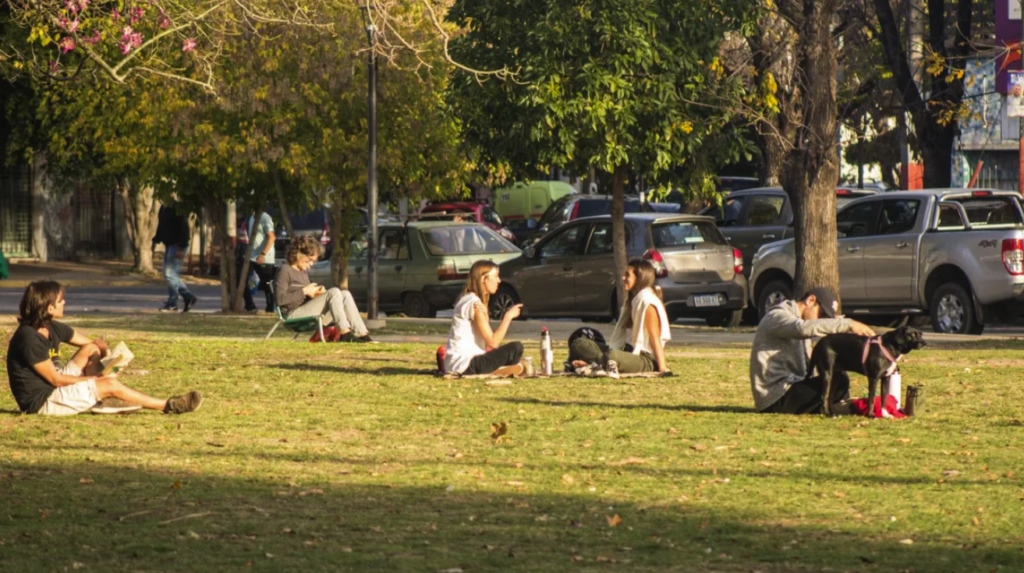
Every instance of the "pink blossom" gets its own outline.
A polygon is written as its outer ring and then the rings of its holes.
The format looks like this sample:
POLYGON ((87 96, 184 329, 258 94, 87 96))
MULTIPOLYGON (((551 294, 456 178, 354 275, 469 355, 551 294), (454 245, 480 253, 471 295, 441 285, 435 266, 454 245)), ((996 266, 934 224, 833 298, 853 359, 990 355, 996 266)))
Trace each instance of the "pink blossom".
POLYGON ((99 29, 94 29, 92 37, 85 38, 84 37, 82 41, 91 45, 97 44, 101 39, 101 35, 99 29))
POLYGON ((157 23, 160 28, 165 29, 167 28, 172 24, 170 19, 165 12, 161 12, 157 19, 157 23))
POLYGON ((117 23, 120 19, 122 16, 120 12, 116 7, 112 11, 111 15, 111 19, 113 23, 117 23))
POLYGON ((137 7, 129 9, 129 19, 131 24, 135 24, 144 17, 144 11, 142 7, 137 7))
POLYGON ((119 44, 122 54, 129 54, 133 49, 141 46, 143 39, 142 34, 133 30, 132 26, 125 26, 122 31, 122 36, 119 44))
POLYGON ((67 53, 73 50, 75 47, 74 39, 70 36, 66 36, 60 41, 59 45, 63 53, 67 53))
POLYGON ((80 23, 78 19, 72 20, 69 21, 67 18, 60 18, 60 25, 69 33, 73 34, 79 29, 80 23))
POLYGON ((59 71, 61 67, 59 62, 57 61, 50 61, 49 64, 49 70, 51 74, 55 74, 59 71))
POLYGON ((194 38, 188 38, 183 40, 182 51, 185 52, 190 52, 195 50, 197 44, 194 38))

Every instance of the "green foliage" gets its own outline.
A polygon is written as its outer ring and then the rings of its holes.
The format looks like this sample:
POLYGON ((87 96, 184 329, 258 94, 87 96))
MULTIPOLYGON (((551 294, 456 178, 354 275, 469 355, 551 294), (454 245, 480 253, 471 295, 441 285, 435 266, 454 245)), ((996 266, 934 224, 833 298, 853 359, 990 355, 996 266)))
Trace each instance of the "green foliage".
POLYGON ((592 166, 609 171, 625 164, 655 182, 677 180, 685 167, 691 172, 709 168, 736 143, 736 133, 722 130, 733 117, 727 105, 716 105, 740 93, 741 86, 725 76, 717 51, 726 31, 747 27, 748 3, 739 1, 691 2, 636 0, 565 2, 556 0, 476 1, 457 0, 448 17, 465 31, 451 45, 456 60, 479 70, 510 68, 517 76, 507 83, 458 72, 451 85, 451 102, 464 127, 467 140, 480 147, 485 158, 492 163, 504 161, 521 171, 543 170, 550 166, 567 167, 580 174, 592 166))

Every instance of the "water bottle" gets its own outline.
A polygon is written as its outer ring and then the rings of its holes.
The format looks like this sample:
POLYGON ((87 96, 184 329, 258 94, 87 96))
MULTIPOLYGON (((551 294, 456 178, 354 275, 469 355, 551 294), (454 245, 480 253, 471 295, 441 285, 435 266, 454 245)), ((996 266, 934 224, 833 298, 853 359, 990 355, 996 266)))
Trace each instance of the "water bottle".
POLYGON ((549 331, 546 327, 542 327, 541 338, 541 361, 543 374, 546 376, 551 376, 553 371, 553 353, 551 349, 551 340, 549 331))
POLYGON ((900 406, 902 393, 901 388, 901 376, 898 368, 889 378, 889 395, 894 397, 896 403, 896 407, 899 408, 900 406))

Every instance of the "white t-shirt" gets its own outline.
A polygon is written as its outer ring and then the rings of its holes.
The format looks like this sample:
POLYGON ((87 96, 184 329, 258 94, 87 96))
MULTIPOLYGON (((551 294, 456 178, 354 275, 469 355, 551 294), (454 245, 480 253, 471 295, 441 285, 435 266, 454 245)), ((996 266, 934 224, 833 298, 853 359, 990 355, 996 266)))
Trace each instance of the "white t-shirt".
MULTIPOLYGON (((257 258, 262 255, 269 241, 269 234, 274 233, 274 225, 271 216, 264 211, 255 230, 253 230, 254 216, 250 216, 248 224, 248 236, 254 243, 251 260, 255 262, 257 258)), ((275 256, 275 245, 271 243, 264 259, 265 264, 274 264, 275 256)))
POLYGON ((445 368, 446 372, 462 373, 469 367, 469 363, 475 357, 486 353, 486 343, 473 326, 474 304, 482 302, 476 294, 468 293, 460 298, 456 303, 453 313, 453 320, 446 347, 445 368))

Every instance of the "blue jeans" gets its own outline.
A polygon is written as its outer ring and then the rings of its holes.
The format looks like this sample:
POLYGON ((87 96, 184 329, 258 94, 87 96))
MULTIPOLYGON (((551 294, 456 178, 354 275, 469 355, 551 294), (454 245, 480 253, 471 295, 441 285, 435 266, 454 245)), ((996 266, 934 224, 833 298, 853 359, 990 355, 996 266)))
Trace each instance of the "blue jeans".
POLYGON ((192 294, 180 278, 183 264, 183 258, 178 258, 178 253, 187 253, 188 247, 183 248, 173 245, 167 245, 165 249, 163 264, 163 273, 168 285, 168 297, 167 304, 173 306, 177 306, 179 294, 187 300, 193 298, 192 294))

